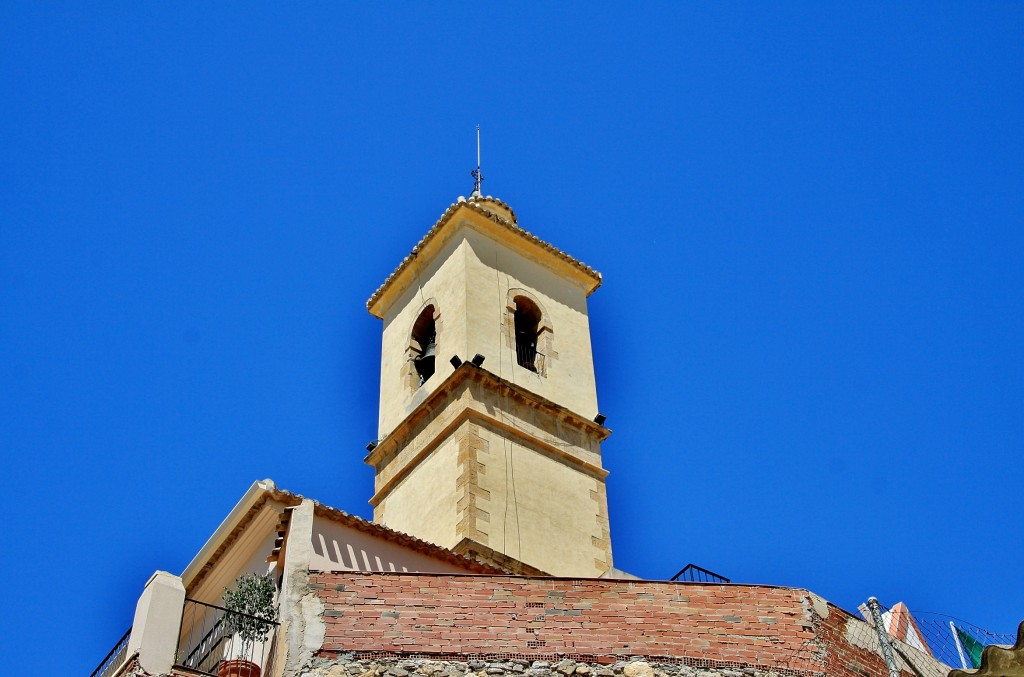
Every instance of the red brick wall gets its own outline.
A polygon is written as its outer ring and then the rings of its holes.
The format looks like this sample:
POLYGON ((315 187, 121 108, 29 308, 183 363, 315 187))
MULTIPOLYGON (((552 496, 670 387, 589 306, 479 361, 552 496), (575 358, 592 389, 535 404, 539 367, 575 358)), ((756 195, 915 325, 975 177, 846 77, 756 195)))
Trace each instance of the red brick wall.
POLYGON ((806 610, 807 591, 781 587, 655 582, 420 574, 312 573, 311 584, 324 603, 327 630, 322 652, 393 652, 401 654, 517 654, 525 656, 582 655, 609 662, 631 656, 700 660, 709 664, 776 667, 797 671, 823 671, 826 657, 818 635, 821 620, 806 610))
MULTIPOLYGON (((863 623, 835 606, 829 604, 829 614, 820 625, 819 633, 822 643, 828 650, 824 657, 826 675, 836 674, 863 677, 878 675, 887 677, 889 673, 885 663, 878 651, 864 648, 877 646, 877 633, 873 626, 863 623), (851 643, 847 637, 852 634, 857 638, 858 644, 851 643)), ((900 674, 912 675, 905 671, 900 674)), ((936 674, 933 669, 929 674, 936 674)), ((937 674, 945 674, 940 670, 937 674)))

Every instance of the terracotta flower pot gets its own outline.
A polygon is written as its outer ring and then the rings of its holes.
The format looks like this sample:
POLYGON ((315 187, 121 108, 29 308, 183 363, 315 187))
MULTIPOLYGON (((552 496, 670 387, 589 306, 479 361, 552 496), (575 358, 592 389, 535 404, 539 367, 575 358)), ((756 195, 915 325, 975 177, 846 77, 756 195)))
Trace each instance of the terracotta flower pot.
POLYGON ((261 673, 261 669, 259 665, 247 660, 227 660, 220 663, 218 670, 218 677, 260 677, 261 673))

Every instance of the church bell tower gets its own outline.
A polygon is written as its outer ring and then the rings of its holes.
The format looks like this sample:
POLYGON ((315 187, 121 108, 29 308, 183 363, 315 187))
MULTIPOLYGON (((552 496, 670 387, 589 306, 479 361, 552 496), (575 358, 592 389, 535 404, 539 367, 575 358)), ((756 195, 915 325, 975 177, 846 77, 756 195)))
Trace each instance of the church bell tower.
POLYGON ((383 321, 378 441, 365 459, 375 470, 374 521, 462 553, 557 576, 590 577, 603 575, 612 565, 604 470, 599 445, 610 433, 599 416, 586 298, 602 283, 598 272, 519 227, 514 211, 502 201, 475 193, 451 206, 367 302, 369 312, 383 321))

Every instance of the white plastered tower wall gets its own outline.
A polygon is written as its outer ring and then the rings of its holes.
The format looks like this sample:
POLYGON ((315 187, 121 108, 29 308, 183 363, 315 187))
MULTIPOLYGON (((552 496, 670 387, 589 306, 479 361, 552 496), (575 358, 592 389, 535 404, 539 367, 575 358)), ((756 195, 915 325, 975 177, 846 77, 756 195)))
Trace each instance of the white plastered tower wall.
POLYGON ((451 374, 454 369, 448 360, 454 354, 464 355, 469 342, 466 335, 466 284, 463 242, 453 238, 448 240, 437 255, 429 259, 417 256, 413 259, 409 272, 413 282, 385 313, 382 341, 380 395, 378 437, 383 438, 416 408, 433 388, 451 374), (414 323, 424 309, 432 305, 434 309, 439 351, 436 361, 436 372, 421 388, 414 388, 408 381, 410 339, 414 323))
POLYGON ((503 378, 592 419, 598 412, 594 367, 586 302, 587 291, 504 242, 498 242, 475 230, 467 229, 464 235, 467 246, 466 274, 467 286, 467 335, 471 344, 467 347, 471 354, 484 354, 489 369, 503 378), (550 345, 542 373, 525 368, 517 363, 511 313, 515 296, 524 296, 537 304, 543 313, 546 332, 550 332, 550 345))
POLYGON ((380 444, 366 459, 377 470, 373 503, 376 522, 459 551, 503 555, 550 574, 565 576, 597 576, 612 566, 600 441, 610 432, 592 421, 598 410, 586 298, 600 283, 600 275, 517 227, 512 211, 498 200, 473 199, 453 205, 367 305, 383 321, 379 430, 380 444), (412 325, 428 305, 434 308, 437 337, 436 372, 421 385, 409 382, 412 325), (518 364, 513 326, 517 298, 525 298, 540 311, 537 364, 532 370, 518 364), (466 362, 478 353, 485 358, 480 370, 469 364, 457 369, 448 361, 454 354, 466 362))
POLYGON ((520 235, 491 228, 485 216, 462 208, 445 226, 429 251, 415 251, 405 272, 406 285, 382 312, 383 325, 378 438, 384 438, 424 400, 426 396, 455 370, 448 360, 455 355, 466 361, 478 353, 485 356, 488 369, 581 415, 592 417, 597 414, 597 397, 586 300, 593 287, 584 280, 568 278, 532 252, 520 235), (535 301, 544 314, 553 354, 545 355, 544 375, 517 365, 510 324, 510 305, 517 294, 535 301), (437 335, 436 373, 421 387, 413 388, 403 376, 408 371, 410 339, 414 323, 426 307, 434 306, 437 335))

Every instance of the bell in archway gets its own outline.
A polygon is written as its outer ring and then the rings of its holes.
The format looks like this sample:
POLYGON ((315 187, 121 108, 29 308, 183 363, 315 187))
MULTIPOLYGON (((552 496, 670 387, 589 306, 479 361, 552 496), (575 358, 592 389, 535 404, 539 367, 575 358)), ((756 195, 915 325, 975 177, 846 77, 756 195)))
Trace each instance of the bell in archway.
POLYGON ((436 346, 436 336, 431 336, 423 352, 419 357, 415 359, 415 365, 421 385, 433 375, 435 368, 436 346))

